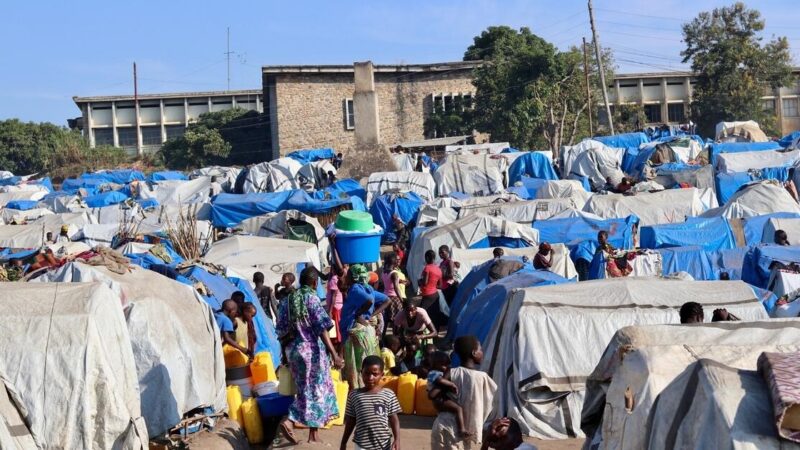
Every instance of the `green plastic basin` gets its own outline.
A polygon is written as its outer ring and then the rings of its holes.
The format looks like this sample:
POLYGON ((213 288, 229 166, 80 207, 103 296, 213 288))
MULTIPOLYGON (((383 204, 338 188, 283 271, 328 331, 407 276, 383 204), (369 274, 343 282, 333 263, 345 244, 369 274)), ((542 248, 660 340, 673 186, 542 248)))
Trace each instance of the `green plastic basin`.
POLYGON ((369 232, 374 226, 373 220, 371 214, 361 211, 346 210, 339 213, 336 220, 335 225, 337 229, 346 231, 369 232))

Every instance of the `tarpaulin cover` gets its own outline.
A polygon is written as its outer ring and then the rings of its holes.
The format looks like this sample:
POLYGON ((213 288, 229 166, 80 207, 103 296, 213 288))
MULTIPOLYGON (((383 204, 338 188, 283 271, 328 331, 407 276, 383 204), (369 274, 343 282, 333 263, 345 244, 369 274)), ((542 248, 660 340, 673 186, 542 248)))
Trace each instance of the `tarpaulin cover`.
POLYGON ((27 225, 8 225, 0 226, 0 247, 17 249, 28 248, 39 248, 43 245, 45 236, 45 231, 43 226, 39 224, 31 224, 27 225))
POLYGON ((541 153, 537 152, 526 152, 517 158, 508 169, 509 180, 507 185, 511 186, 525 176, 537 179, 553 180, 557 180, 558 177, 552 165, 551 160, 541 153))
POLYGON ((767 168, 743 172, 727 173, 718 173, 716 176, 716 189, 719 202, 721 204, 727 203, 740 188, 745 185, 754 181, 767 180, 773 179, 784 182, 789 180, 789 167, 776 167, 772 168, 767 168))
POLYGON ((294 151, 286 155, 286 156, 295 160, 304 165, 313 162, 321 160, 334 158, 336 155, 333 149, 329 148, 322 148, 320 149, 307 149, 294 151))
POLYGON ((650 138, 643 132, 635 132, 633 133, 628 133, 618 134, 611 136, 597 136, 591 138, 613 148, 620 148, 639 147, 639 145, 650 142, 650 138))
POLYGON ((752 152, 724 153, 717 155, 717 163, 716 167, 719 172, 742 172, 750 170, 761 169, 772 167, 789 167, 794 165, 800 157, 800 150, 794 150, 790 151, 781 149, 780 151, 762 151, 752 152))
POLYGON ((716 217, 714 218, 689 218, 686 222, 669 224, 643 226, 640 230, 640 247, 654 249, 669 247, 699 246, 706 250, 732 249, 736 246, 730 226, 725 218, 716 217))
POLYGON ((762 239, 765 228, 771 218, 800 218, 800 213, 786 212, 776 212, 774 213, 748 217, 743 220, 743 231, 746 243, 749 246, 756 245, 762 243, 762 239))
POLYGON ((121 169, 117 170, 101 171, 93 173, 84 173, 79 177, 85 180, 93 179, 123 185, 133 181, 144 181, 146 178, 142 172, 137 170, 121 169))
POLYGON ((85 199, 86 204, 91 208, 98 208, 117 204, 125 201, 130 197, 119 191, 110 191, 90 196, 85 199))
POLYGON ((537 221, 549 219, 565 211, 576 209, 577 206, 573 200, 568 198, 557 198, 555 199, 540 199, 525 201, 521 201, 501 202, 483 205, 466 206, 462 206, 459 211, 458 216, 460 218, 475 214, 484 214, 502 218, 520 224, 530 224, 537 221))
POLYGON ((312 197, 319 200, 340 198, 343 196, 351 196, 357 197, 364 201, 366 200, 366 191, 355 179, 341 179, 321 190, 315 191, 312 195, 312 197))
POLYGON ((744 186, 736 192, 724 206, 712 209, 704 213, 702 217, 710 217, 719 216, 729 218, 746 218, 779 212, 800 213, 800 207, 797 202, 782 186, 773 181, 760 181, 744 186))
POLYGON ((783 147, 789 147, 792 143, 798 139, 800 139, 800 131, 795 131, 783 137, 777 142, 783 147))
POLYGON ((155 199, 159 205, 174 206, 207 203, 210 197, 211 185, 210 177, 199 177, 191 180, 166 180, 150 186, 140 184, 137 194, 140 199, 155 199))
MULTIPOLYGON (((4 376, 2 380, 36 442, 37 448, 50 449, 101 449, 139 450, 148 446, 148 433, 142 416, 135 358, 125 317, 117 295, 104 283, 5 283, 0 293, 0 298, 5 306, 0 331, 0 372, 4 376)), ((158 327, 166 327, 163 321, 171 318, 163 317, 158 327)))
POLYGON ((779 230, 785 231, 787 235, 787 240, 790 245, 800 245, 800 219, 796 218, 770 218, 764 228, 761 243, 771 244, 775 242, 775 233, 779 230))
POLYGON ((39 202, 35 200, 12 200, 5 205, 5 208, 23 211, 30 210, 36 208, 39 202))
POLYGON ((45 197, 46 192, 40 191, 16 191, 12 192, 0 192, 0 207, 6 206, 9 202, 17 200, 39 200, 45 197))
POLYGON ((600 219, 593 219, 585 217, 575 217, 559 219, 552 219, 534 222, 532 227, 539 231, 540 242, 557 243, 563 243, 569 246, 575 245, 584 240, 596 240, 599 231, 604 230, 609 233, 609 241, 615 248, 633 248, 633 226, 639 222, 637 216, 629 216, 624 218, 600 219))
POLYGON ((436 185, 432 176, 427 173, 399 171, 395 172, 379 172, 370 174, 367 184, 367 204, 369 205, 378 196, 389 190, 395 189, 402 192, 409 191, 414 192, 427 201, 431 201, 435 200, 436 185))
POLYGON ((436 183, 438 195, 445 196, 453 192, 459 192, 471 195, 479 196, 495 194, 501 192, 506 187, 505 178, 509 163, 507 157, 496 155, 450 155, 447 159, 436 171, 433 175, 436 183))
POLYGON ((394 225, 393 216, 397 216, 409 229, 415 225, 420 208, 424 203, 423 199, 413 192, 408 192, 403 194, 385 194, 377 197, 370 207, 369 211, 373 218, 374 223, 380 226, 384 231, 383 240, 386 242, 396 242, 396 237, 394 230, 394 225))
POLYGON ((118 304, 124 304, 128 331, 137 373, 142 410, 149 435, 154 436, 162 434, 178 423, 185 413, 199 407, 211 406, 217 413, 227 409, 224 365, 221 338, 211 309, 193 288, 147 270, 135 267, 123 275, 114 273, 103 266, 91 266, 80 263, 70 263, 37 279, 44 282, 101 282, 115 292, 118 304))
POLYGON ((621 168, 622 161, 625 150, 609 147, 598 141, 589 138, 576 145, 563 147, 560 157, 562 178, 569 179, 581 179, 586 178, 594 190, 600 190, 605 186, 607 179, 611 179, 612 183, 618 184, 625 175, 621 168))
POLYGON ((742 271, 742 280, 760 288, 767 289, 771 274, 770 265, 774 262, 779 262, 785 264, 793 262, 800 263, 800 246, 757 245, 752 247, 745 256, 742 271))
POLYGON ((175 171, 160 171, 158 172, 154 172, 149 175, 149 180, 155 182, 159 181, 176 180, 188 180, 187 176, 181 172, 175 171))
POLYGON ((218 194, 212 202, 211 221, 215 226, 224 227, 232 227, 246 219, 268 213, 289 209, 294 209, 309 214, 318 214, 327 212, 334 208, 350 205, 353 210, 365 211, 366 209, 363 201, 359 197, 337 198, 326 200, 314 199, 304 191, 297 190, 269 193, 233 194, 218 194))
MULTIPOLYGON (((457 278, 462 279, 462 285, 474 268, 494 259, 493 251, 495 247, 503 247, 505 257, 524 258, 532 262, 538 251, 538 246, 519 246, 515 248, 503 245, 495 245, 482 248, 461 249, 456 247, 452 249, 451 256, 453 260, 458 262, 457 278)), ((551 266, 547 271, 568 279, 577 278, 577 272, 569 256, 569 249, 564 244, 552 244, 551 266)), ((453 304, 459 297, 459 290, 456 294, 453 304)), ((471 286, 467 282, 466 287, 471 286)))
POLYGON ((683 272, 689 273, 695 280, 715 280, 719 279, 718 274, 715 268, 714 259, 712 252, 708 252, 699 246, 680 247, 662 248, 658 250, 662 257, 662 274, 666 276, 674 273, 683 272))
POLYGON ((671 189, 653 193, 641 193, 631 196, 619 194, 593 195, 586 204, 584 211, 592 213, 604 218, 614 218, 635 215, 639 218, 641 226, 669 223, 684 222, 687 217, 698 216, 709 208, 716 207, 717 203, 710 190, 699 190, 695 188, 687 188, 685 189, 671 189))
POLYGON ((508 192, 512 192, 512 189, 523 189, 527 192, 520 196, 524 199, 555 199, 560 198, 571 199, 575 208, 581 211, 592 194, 581 181, 575 180, 546 180, 531 178, 523 176, 521 180, 523 187, 518 188, 512 187, 508 188, 508 192))
MULTIPOLYGON (((580 412, 583 407, 587 377, 592 374, 608 343, 618 330, 624 326, 678 323, 680 306, 687 301, 699 302, 708 311, 722 307, 744 320, 762 320, 767 318, 766 312, 748 284, 738 281, 688 281, 645 278, 615 278, 603 280, 512 290, 494 324, 484 347, 485 353, 481 369, 500 382, 495 397, 495 414, 499 417, 506 416, 516 419, 525 433, 531 436, 548 439, 564 439, 568 437, 582 437, 580 412)), ((712 320, 709 313, 705 320, 712 320)))
POLYGON ((221 275, 212 274, 198 266, 192 266, 182 274, 195 282, 201 282, 210 290, 210 296, 202 296, 214 312, 221 310, 222 302, 230 297, 233 292, 240 291, 244 293, 246 302, 252 303, 256 307, 257 313, 253 320, 256 328, 256 352, 269 351, 276 368, 280 363, 280 347, 272 320, 267 317, 257 297, 247 282, 236 278, 228 279, 221 275))
POLYGON ((738 142, 716 143, 712 143, 709 148, 710 160, 710 164, 716 167, 717 161, 717 155, 724 153, 730 153, 749 152, 773 150, 777 150, 782 148, 779 143, 770 141, 771 142, 738 142))
POLYGON ((67 179, 63 181, 61 188, 64 191, 70 194, 75 194, 80 189, 86 190, 89 195, 93 195, 99 192, 101 187, 110 183, 107 180, 98 178, 92 179, 76 178, 78 179, 67 179))

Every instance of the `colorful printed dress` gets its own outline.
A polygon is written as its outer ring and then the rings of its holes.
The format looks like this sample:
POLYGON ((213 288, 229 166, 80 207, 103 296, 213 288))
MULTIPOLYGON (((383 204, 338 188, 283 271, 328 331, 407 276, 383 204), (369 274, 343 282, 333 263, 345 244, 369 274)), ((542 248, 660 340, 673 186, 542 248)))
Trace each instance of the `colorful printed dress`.
POLYGON ((335 392, 330 372, 331 363, 324 344, 319 335, 333 327, 333 322, 324 310, 318 297, 309 289, 303 289, 292 295, 302 295, 301 309, 289 299, 279 304, 276 330, 278 337, 291 336, 291 339, 285 347, 285 351, 291 372, 297 387, 296 399, 289 409, 289 419, 312 428, 322 428, 328 422, 339 415, 335 392))

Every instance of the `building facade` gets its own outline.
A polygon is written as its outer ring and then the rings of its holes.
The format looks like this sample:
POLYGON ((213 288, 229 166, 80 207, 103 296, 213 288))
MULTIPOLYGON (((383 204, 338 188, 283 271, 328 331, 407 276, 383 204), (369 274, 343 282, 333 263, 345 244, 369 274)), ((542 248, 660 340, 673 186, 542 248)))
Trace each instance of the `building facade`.
POLYGON ((133 96, 116 96, 72 97, 82 114, 81 118, 77 120, 76 126, 80 128, 92 147, 100 145, 110 145, 123 148, 130 153, 152 152, 158 150, 164 142, 171 138, 182 136, 187 125, 198 118, 202 114, 236 108, 263 112, 262 94, 260 90, 239 90, 231 91, 197 92, 161 94, 147 94, 138 96, 138 109, 133 96))
MULTIPOLYGON (((355 75, 354 65, 331 65, 303 66, 266 66, 262 68, 264 107, 269 116, 273 156, 282 155, 297 149, 327 147, 346 152, 354 149, 359 121, 354 109, 355 75)), ((371 65, 377 103, 377 119, 379 127, 380 144, 387 146, 434 137, 425 134, 425 120, 437 105, 445 109, 459 103, 456 98, 470 102, 474 91, 472 72, 479 62, 453 62, 449 63, 413 65, 371 65)))

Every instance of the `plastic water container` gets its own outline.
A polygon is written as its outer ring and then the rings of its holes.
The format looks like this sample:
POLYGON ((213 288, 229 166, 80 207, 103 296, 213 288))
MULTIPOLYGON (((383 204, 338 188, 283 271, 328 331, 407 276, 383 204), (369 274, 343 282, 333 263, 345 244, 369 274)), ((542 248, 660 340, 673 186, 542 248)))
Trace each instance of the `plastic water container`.
POLYGON ((418 378, 416 374, 407 373, 399 376, 398 379, 397 396, 403 414, 413 414, 414 410, 415 397, 416 383, 418 378))
POLYGON ((257 444, 263 442, 264 438, 264 433, 262 421, 257 402, 257 400, 252 398, 242 402, 241 410, 244 423, 244 429, 247 437, 250 444, 257 444))
POLYGON ((261 383, 255 384, 252 389, 255 397, 276 393, 278 392, 278 381, 268 381, 261 383))
POLYGON ((341 372, 340 370, 331 367, 330 371, 331 375, 331 379, 332 379, 334 383, 337 382, 342 381, 341 372))
POLYGON ((339 255, 341 262, 346 264, 367 263, 372 263, 380 260, 380 244, 383 231, 370 232, 344 233, 337 233, 335 241, 337 251, 339 255))
POLYGON ((427 380, 417 380, 415 391, 415 414, 419 416, 424 416, 433 417, 439 413, 434 406, 432 401, 429 397, 427 391, 427 380))
POLYGON ((277 378, 273 364, 272 358, 270 352, 261 352, 256 354, 253 361, 250 365, 253 381, 254 384, 258 384, 277 380, 277 378))
POLYGON ((337 426, 342 426, 344 423, 345 410, 348 396, 349 392, 349 386, 347 382, 338 381, 334 383, 336 399, 337 399, 337 404, 339 411, 339 416, 335 419, 334 419, 326 425, 326 429, 332 425, 337 426))
POLYGON ((238 386, 234 385, 226 387, 227 400, 229 412, 229 417, 233 420, 239 423, 240 427, 244 424, 241 412, 242 398, 241 392, 238 386))
POLYGON ((398 383, 398 376, 385 376, 381 379, 380 383, 384 388, 389 389, 397 395, 398 383))
POLYGON ((248 361, 247 355, 246 355, 237 349, 233 347, 228 345, 223 345, 223 354, 226 368, 238 367, 242 366, 247 365, 248 361))
POLYGON ((289 408, 294 401, 294 396, 285 396, 275 393, 267 395, 260 396, 256 399, 259 411, 263 417, 281 417, 287 415, 289 408))
POLYGON ((242 397, 246 399, 252 396, 252 380, 250 367, 247 365, 238 367, 234 367, 226 369, 226 383, 229 385, 235 385, 239 387, 242 397))
POLYGON ((347 210, 348 211, 343 211, 338 214, 335 223, 335 228, 346 231, 368 232, 373 228, 374 224, 372 215, 369 213, 361 211, 347 210))
POLYGON ((290 370, 287 366, 280 366, 277 372, 278 382, 279 380, 278 392, 282 395, 287 396, 291 396, 296 395, 296 385, 290 370))

